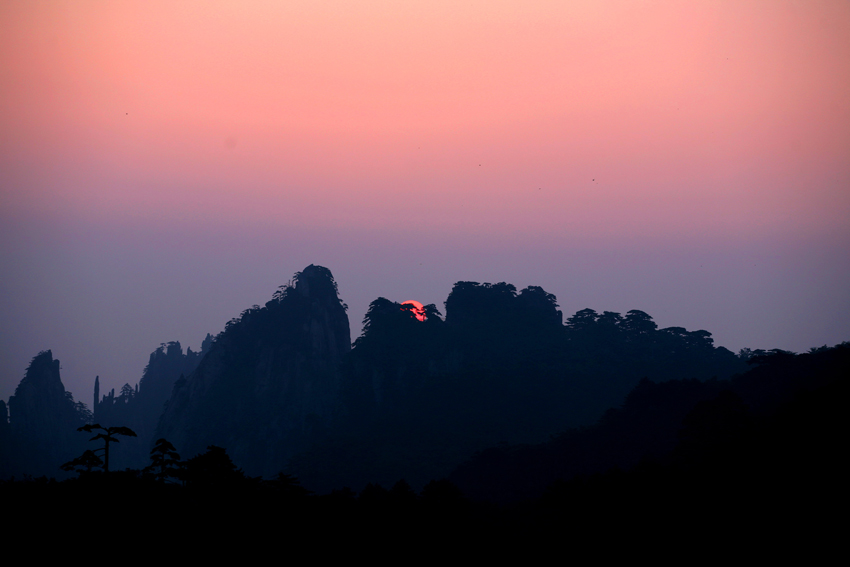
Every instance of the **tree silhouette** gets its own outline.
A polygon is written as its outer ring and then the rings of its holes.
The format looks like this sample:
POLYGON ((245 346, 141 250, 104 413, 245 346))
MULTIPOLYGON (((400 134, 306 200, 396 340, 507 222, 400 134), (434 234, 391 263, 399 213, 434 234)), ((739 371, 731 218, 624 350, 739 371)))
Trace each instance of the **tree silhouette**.
POLYGON ((267 482, 270 486, 281 494, 284 498, 293 499, 302 498, 307 496, 313 492, 301 486, 300 481, 294 476, 286 474, 281 471, 274 479, 267 482))
POLYGON ((90 450, 86 450, 81 456, 74 459, 61 465, 60 468, 65 471, 74 471, 78 473, 87 472, 85 473, 90 473, 93 467, 102 467, 104 464, 102 459, 96 455, 94 451, 90 450))
POLYGON ((100 439, 104 440, 104 447, 93 452, 103 451, 103 467, 105 472, 109 473, 109 444, 112 442, 118 443, 119 441, 114 435, 120 435, 132 437, 137 437, 136 433, 128 427, 119 426, 115 427, 104 427, 99 424, 87 424, 78 428, 77 431, 84 431, 90 433, 94 430, 99 430, 104 431, 89 439, 93 441, 100 439))
POLYGON ((182 478, 182 468, 183 464, 180 460, 180 456, 173 445, 164 438, 160 438, 156 442, 155 446, 150 452, 151 465, 145 468, 143 472, 153 472, 156 479, 161 482, 165 482, 166 478, 182 478))
POLYGON ((188 487, 213 488, 229 489, 237 485, 246 478, 244 473, 238 469, 227 454, 224 448, 218 446, 210 445, 207 451, 188 460, 186 464, 186 479, 188 487))

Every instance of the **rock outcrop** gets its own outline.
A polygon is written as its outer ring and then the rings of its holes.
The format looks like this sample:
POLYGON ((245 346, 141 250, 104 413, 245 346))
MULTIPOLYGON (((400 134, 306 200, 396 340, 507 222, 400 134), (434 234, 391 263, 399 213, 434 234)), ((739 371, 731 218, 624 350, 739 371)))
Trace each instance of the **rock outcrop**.
POLYGON ((210 445, 226 447, 233 460, 250 475, 272 476, 283 469, 291 456, 307 447, 311 436, 333 425, 339 407, 342 388, 340 362, 350 349, 350 329, 345 305, 340 301, 335 280, 327 268, 311 265, 293 277, 292 285, 283 286, 264 307, 255 306, 229 322, 194 372, 177 382, 157 430, 157 437, 167 438, 185 458, 200 453, 210 445))
POLYGON ((60 361, 53 358, 50 349, 41 352, 32 359, 24 377, 17 387, 14 395, 10 397, 8 407, 9 412, 8 441, 3 450, 9 458, 7 463, 15 463, 11 470, 4 470, 4 476, 19 474, 61 476, 60 465, 81 453, 87 437, 77 432, 77 428, 83 425, 90 414, 83 403, 75 403, 72 394, 66 391, 60 377, 60 361))

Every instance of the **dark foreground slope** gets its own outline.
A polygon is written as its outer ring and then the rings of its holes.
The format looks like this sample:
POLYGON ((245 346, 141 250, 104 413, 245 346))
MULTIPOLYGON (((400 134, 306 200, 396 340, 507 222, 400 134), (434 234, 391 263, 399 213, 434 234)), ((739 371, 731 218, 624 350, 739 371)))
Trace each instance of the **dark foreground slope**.
POLYGON ((545 444, 496 447, 483 451, 457 469, 450 477, 469 497, 505 503, 546 497, 556 502, 579 499, 589 506, 594 498, 610 498, 602 494, 606 488, 633 491, 629 498, 637 498, 638 487, 624 489, 628 482, 645 482, 659 505, 662 491, 673 506, 677 489, 686 492, 697 486, 716 497, 776 498, 802 497, 816 485, 834 485, 840 469, 837 450, 844 423, 847 378, 850 374, 850 343, 835 347, 799 355, 778 351, 751 359, 751 370, 730 380, 652 382, 644 380, 631 392, 621 408, 611 410, 593 427, 567 431, 545 444))
MULTIPOLYGON (((246 478, 219 449, 190 461, 185 487, 133 472, 84 474, 72 481, 0 482, 0 495, 7 515, 27 530, 50 517, 52 541, 95 536, 100 552, 126 553, 129 540, 143 554, 186 553, 197 559, 219 558, 224 554, 279 553, 282 547, 315 551, 339 560, 358 555, 419 558, 429 553, 503 560, 512 555, 525 560, 674 558, 677 563, 719 558, 821 562, 834 558, 844 541, 840 518, 843 489, 843 434, 850 345, 799 356, 778 353, 758 361, 758 365, 712 396, 695 402, 696 383, 642 384, 621 410, 610 413, 601 426, 626 434, 629 428, 663 431, 664 416, 653 426, 641 425, 655 413, 669 414, 677 398, 691 407, 680 421, 675 449, 627 470, 619 468, 556 482, 539 498, 501 506, 468 499, 450 481, 431 482, 418 492, 401 482, 388 489, 371 484, 358 494, 344 488, 327 495, 310 494, 286 476, 264 481, 246 478), (77 521, 81 505, 96 522, 77 521), (177 525, 189 531, 172 536, 177 525)), ((596 435, 590 429, 573 436, 596 435)), ((623 450, 614 443, 610 454, 623 450)))

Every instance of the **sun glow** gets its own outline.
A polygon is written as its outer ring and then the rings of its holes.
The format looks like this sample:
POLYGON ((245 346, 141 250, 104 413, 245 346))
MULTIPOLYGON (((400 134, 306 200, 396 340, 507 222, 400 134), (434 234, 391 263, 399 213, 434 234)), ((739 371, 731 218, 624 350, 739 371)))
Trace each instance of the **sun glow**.
POLYGON ((413 307, 412 311, 415 317, 420 321, 425 321, 426 317, 423 304, 415 300, 407 300, 402 303, 402 305, 412 305, 413 307))

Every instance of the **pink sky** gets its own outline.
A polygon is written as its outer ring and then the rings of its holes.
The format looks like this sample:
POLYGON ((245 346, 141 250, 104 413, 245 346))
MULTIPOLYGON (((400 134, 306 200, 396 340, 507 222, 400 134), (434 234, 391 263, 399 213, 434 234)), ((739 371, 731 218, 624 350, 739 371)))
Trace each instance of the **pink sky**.
POLYGON ((350 310, 355 338, 368 302, 380 295, 442 304, 453 282, 462 279, 541 285, 557 295, 567 315, 579 309, 646 310, 662 324, 708 329, 726 347, 801 348, 850 339, 850 184, 850 2, 496 2, 76 2, 5 1, 0 6, 0 270, 7 304, 0 313, 3 397, 9 396, 32 355, 50 347, 75 376, 63 378, 85 402, 94 373, 113 386, 138 380, 148 353, 161 342, 176 339, 197 348, 204 332, 218 332, 229 317, 269 298, 275 287, 312 261, 334 271, 350 310), (158 293, 125 298, 131 273, 134 286, 158 293))

